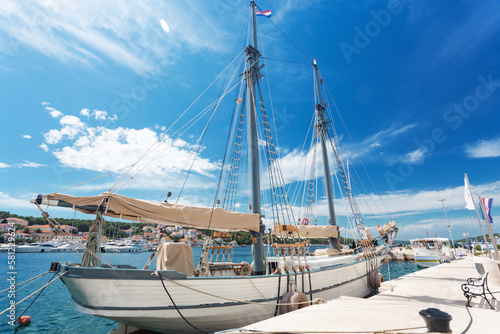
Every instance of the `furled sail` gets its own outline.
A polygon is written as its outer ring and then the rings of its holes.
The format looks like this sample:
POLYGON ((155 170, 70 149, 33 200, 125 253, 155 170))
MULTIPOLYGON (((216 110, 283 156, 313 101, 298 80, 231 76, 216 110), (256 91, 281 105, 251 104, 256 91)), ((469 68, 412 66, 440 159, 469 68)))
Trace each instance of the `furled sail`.
POLYGON ((36 202, 40 204, 52 206, 67 207, 89 214, 95 214, 100 205, 103 209, 102 215, 134 221, 206 229, 212 229, 222 231, 237 231, 244 230, 259 231, 260 219, 259 214, 254 214, 244 213, 217 208, 213 208, 196 207, 148 200, 136 199, 108 192, 97 196, 79 197, 57 193, 49 194, 41 197, 31 199, 32 204, 36 202))
POLYGON ((333 226, 301 225, 283 225, 275 224, 273 228, 272 233, 274 236, 286 238, 291 234, 295 237, 300 236, 300 238, 338 238, 339 235, 337 226, 333 226))

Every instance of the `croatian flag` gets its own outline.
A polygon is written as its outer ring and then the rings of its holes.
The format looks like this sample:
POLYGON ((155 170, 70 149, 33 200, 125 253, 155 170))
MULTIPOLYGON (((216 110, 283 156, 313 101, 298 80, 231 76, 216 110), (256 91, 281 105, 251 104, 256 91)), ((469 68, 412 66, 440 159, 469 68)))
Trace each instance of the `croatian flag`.
POLYGON ((482 199, 484 206, 486 212, 490 221, 490 223, 493 223, 490 210, 492 205, 493 198, 482 198, 482 199))
POLYGON ((271 10, 262 11, 256 10, 255 13, 256 16, 260 16, 271 17, 272 13, 271 15, 271 10))

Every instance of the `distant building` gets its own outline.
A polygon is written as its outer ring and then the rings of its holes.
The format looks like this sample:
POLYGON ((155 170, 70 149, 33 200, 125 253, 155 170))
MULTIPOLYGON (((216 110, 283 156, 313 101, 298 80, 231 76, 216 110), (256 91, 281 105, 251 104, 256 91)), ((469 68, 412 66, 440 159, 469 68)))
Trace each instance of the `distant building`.
POLYGON ((67 233, 76 233, 78 229, 76 227, 67 225, 60 225, 62 226, 58 226, 61 230, 67 233))
POLYGON ((173 237, 181 237, 183 236, 181 232, 177 231, 175 231, 171 233, 170 236, 173 237))
POLYGON ((24 233, 20 231, 17 231, 15 235, 15 238, 18 239, 24 239, 28 241, 32 240, 32 236, 30 234, 24 233))
POLYGON ((46 242, 50 241, 56 236, 54 233, 50 232, 43 232, 41 233, 36 233, 32 234, 32 237, 35 241, 40 242, 46 242))
POLYGON ((52 229, 50 225, 32 225, 27 227, 30 231, 30 233, 37 231, 39 229, 43 232, 52 232, 52 229))
POLYGON ((9 231, 9 227, 10 228, 12 227, 8 224, 0 224, 0 231, 3 232, 9 231))
POLYGON ((129 235, 131 235, 134 231, 134 229, 132 228, 130 228, 126 230, 123 230, 123 232, 129 235))
POLYGON ((26 227, 27 225, 28 227, 28 221, 23 219, 10 217, 11 218, 4 218, 6 219, 8 223, 13 224, 21 225, 26 227))
POLYGON ((173 240, 169 237, 167 236, 162 238, 163 242, 168 243, 173 243, 173 240))

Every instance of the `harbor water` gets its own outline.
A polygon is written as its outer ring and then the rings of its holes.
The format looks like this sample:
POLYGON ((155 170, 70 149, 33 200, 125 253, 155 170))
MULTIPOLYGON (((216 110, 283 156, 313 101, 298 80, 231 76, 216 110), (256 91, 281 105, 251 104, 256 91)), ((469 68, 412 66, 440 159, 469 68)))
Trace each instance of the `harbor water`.
MULTIPOLYGON (((104 334, 117 327, 117 323, 107 319, 86 315, 76 311, 72 305, 70 295, 62 282, 59 280, 46 288, 24 315, 30 316, 32 322, 28 326, 22 327, 9 325, 8 313, 1 314, 0 333, 21 333, 25 334, 36 333, 91 333, 104 334)), ((15 255, 15 272, 14 276, 16 284, 48 271, 52 262, 68 262, 81 263, 80 256, 76 253, 58 253, 19 253, 15 255)), ((45 284, 54 276, 51 272, 40 278, 19 287, 15 292, 15 296, 9 295, 8 291, 0 294, 0 309, 4 311, 12 300, 18 302, 45 284)), ((150 257, 151 252, 143 253, 114 253, 102 255, 103 260, 116 264, 128 264, 142 269, 150 257)), ((382 267, 381 271, 387 281, 389 279, 388 266, 390 266, 390 278, 393 279, 408 274, 417 270, 415 263, 402 261, 394 262, 390 261, 382 267)), ((251 253, 249 247, 235 247, 233 251, 233 262, 245 261, 252 262, 251 253)), ((3 274, 12 272, 8 267, 8 253, 0 253, 0 269, 3 274)), ((15 318, 19 317, 36 297, 36 295, 15 307, 15 318)), ((6 280, 11 276, 4 276, 0 283, 0 290, 8 288, 10 282, 6 280)), ((193 254, 196 264, 201 252, 201 248, 193 248, 193 254)), ((154 262, 149 268, 154 268, 154 262)))

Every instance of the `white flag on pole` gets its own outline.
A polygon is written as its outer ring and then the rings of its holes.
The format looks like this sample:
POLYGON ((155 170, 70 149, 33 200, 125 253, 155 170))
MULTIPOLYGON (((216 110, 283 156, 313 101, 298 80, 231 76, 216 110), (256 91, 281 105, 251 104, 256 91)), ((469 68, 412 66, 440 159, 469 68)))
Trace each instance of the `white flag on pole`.
POLYGON ((470 210, 474 210, 475 208, 472 195, 470 189, 470 187, 468 183, 466 178, 464 178, 464 184, 465 182, 464 191, 464 197, 466 202, 466 206, 465 207, 470 210))

